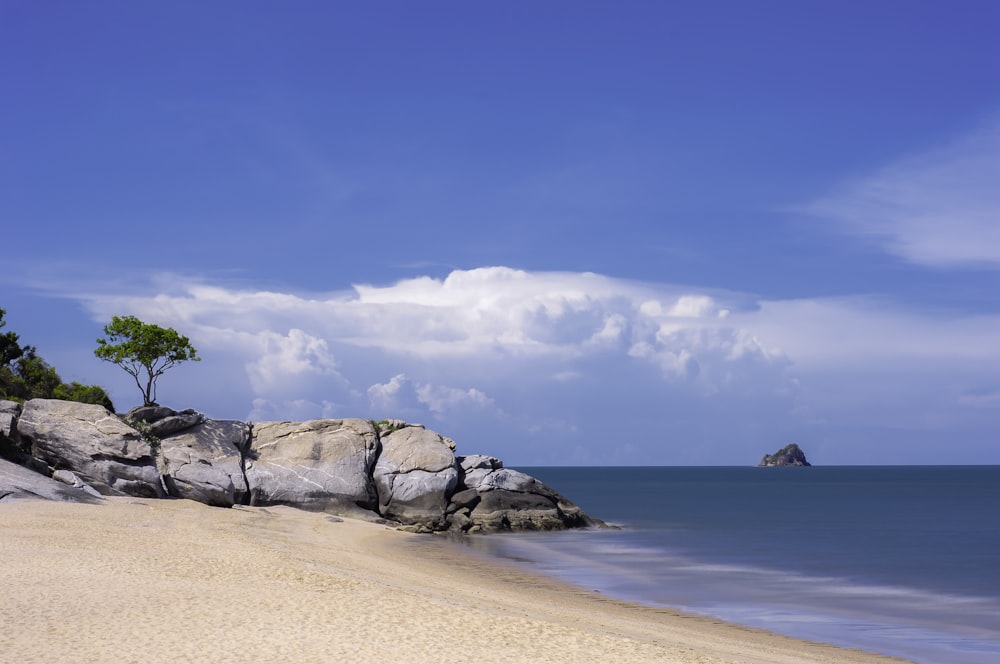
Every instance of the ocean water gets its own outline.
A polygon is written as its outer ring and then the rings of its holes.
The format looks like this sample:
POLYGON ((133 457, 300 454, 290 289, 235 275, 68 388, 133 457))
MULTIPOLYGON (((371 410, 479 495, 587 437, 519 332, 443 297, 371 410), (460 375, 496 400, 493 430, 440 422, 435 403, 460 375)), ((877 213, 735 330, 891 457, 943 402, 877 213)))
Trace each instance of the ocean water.
POLYGON ((615 597, 678 608, 792 636, 874 651, 928 664, 983 664, 1000 662, 1000 466, 776 468, 718 467, 519 467, 559 491, 591 514, 622 529, 505 535, 476 538, 477 546, 531 568, 615 597))

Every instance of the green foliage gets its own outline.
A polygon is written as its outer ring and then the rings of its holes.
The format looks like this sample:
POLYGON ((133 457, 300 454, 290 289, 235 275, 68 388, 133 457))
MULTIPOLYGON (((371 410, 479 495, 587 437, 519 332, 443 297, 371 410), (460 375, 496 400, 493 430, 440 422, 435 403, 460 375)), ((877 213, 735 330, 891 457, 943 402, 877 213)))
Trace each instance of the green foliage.
POLYGON ((68 384, 62 383, 53 390, 52 398, 83 403, 102 405, 111 412, 115 412, 115 408, 109 396, 102 387, 95 385, 85 385, 75 381, 68 384))
POLYGON ((144 405, 155 405, 157 379, 168 369, 184 361, 200 361, 196 350, 190 343, 189 339, 171 328, 163 328, 154 324, 148 324, 133 316, 115 317, 103 329, 108 338, 97 339, 98 347, 93 353, 100 359, 116 364, 132 376, 143 397, 144 405))
POLYGON ((160 455, 161 440, 152 433, 152 425, 144 420, 133 418, 125 418, 121 420, 127 425, 137 431, 141 436, 150 446, 153 457, 160 455))
MULTIPOLYGON (((0 366, 6 366, 20 357, 23 351, 18 343, 19 337, 15 332, 7 332, 0 335, 0 366)), ((0 329, 6 326, 6 322, 3 320, 7 310, 0 308, 0 329)))
MULTIPOLYGON (((109 397, 101 387, 84 385, 76 382, 69 384, 63 383, 56 370, 37 354, 37 349, 33 346, 20 346, 19 337, 15 332, 0 333, 0 398, 10 399, 21 402, 37 398, 51 398, 99 404, 113 411, 114 407, 109 397)), ((6 311, 0 307, 0 329, 6 325, 4 318, 6 311)))
POLYGON ((54 367, 50 365, 38 356, 35 347, 24 347, 24 354, 14 362, 15 372, 20 378, 24 387, 24 399, 45 398, 51 398, 52 393, 62 382, 54 367))
POLYGON ((371 419, 370 422, 375 430, 381 435, 386 435, 405 427, 397 421, 394 422, 387 419, 376 421, 371 419))

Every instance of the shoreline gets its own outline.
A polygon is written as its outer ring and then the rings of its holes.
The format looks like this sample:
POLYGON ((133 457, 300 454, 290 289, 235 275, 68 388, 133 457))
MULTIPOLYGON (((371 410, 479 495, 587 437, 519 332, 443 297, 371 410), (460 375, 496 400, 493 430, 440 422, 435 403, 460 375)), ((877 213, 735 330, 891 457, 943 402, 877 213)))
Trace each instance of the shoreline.
POLYGON ((443 538, 408 534, 377 524, 282 507, 220 509, 182 500, 111 498, 103 506, 34 501, 0 503, 0 579, 7 598, 0 605, 0 662, 105 661, 137 662, 179 657, 208 662, 448 661, 637 662, 709 663, 714 662, 900 662, 905 660, 796 639, 678 611, 615 599, 530 571, 443 538))

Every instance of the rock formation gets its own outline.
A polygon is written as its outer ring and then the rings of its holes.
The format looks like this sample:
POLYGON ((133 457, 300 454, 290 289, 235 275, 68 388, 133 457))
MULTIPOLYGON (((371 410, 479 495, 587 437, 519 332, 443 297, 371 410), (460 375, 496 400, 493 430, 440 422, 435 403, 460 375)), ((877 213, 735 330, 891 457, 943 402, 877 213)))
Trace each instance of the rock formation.
POLYGON ((407 524, 420 524, 441 531, 447 526, 446 511, 449 497, 453 494, 458 482, 458 465, 453 453, 454 443, 420 426, 405 426, 388 434, 382 441, 382 450, 374 469, 373 477, 379 498, 379 511, 386 517, 407 524))
POLYGON ((328 419, 303 422, 262 422, 254 425, 246 459, 246 476, 252 491, 251 502, 256 505, 270 505, 283 504, 311 510, 335 511, 341 514, 350 514, 358 509, 375 511, 377 504, 376 492, 371 480, 372 471, 378 451, 379 437, 371 422, 359 419, 328 419))
POLYGON ((53 468, 70 470, 102 494, 160 497, 164 495, 153 451, 149 443, 134 429, 100 405, 48 399, 36 399, 26 402, 17 422, 17 433, 24 450, 34 459, 53 468))
MULTIPOLYGON (((41 474, 6 460, 0 458, 0 501, 7 501, 25 499, 37 499, 62 500, 75 502, 98 503, 104 499, 98 493, 81 482, 79 486, 72 486, 41 474)), ((62 474, 68 471, 57 471, 62 474)))
POLYGON ((421 426, 396 420, 379 423, 358 419, 325 419, 302 422, 265 422, 254 424, 228 420, 209 420, 193 410, 178 411, 158 406, 136 408, 119 418, 100 406, 53 400, 31 400, 22 407, 14 402, 0 402, 0 456, 14 462, 0 465, 0 496, 96 501, 102 494, 186 498, 218 507, 284 505, 348 516, 385 520, 414 531, 494 532, 504 530, 546 530, 599 525, 568 500, 528 475, 505 468, 498 458, 478 455, 455 457, 455 442, 421 426))
POLYGON ((461 491, 453 495, 449 510, 453 513, 452 526, 474 532, 494 532, 506 530, 546 530, 593 525, 592 521, 575 505, 547 486, 532 477, 518 471, 504 468, 500 460, 490 456, 474 455, 457 458, 462 472, 460 483, 461 491))
POLYGON ((243 451, 248 444, 249 428, 244 422, 227 420, 203 420, 188 428, 161 439, 158 464, 164 483, 164 488, 170 496, 185 498, 215 506, 230 507, 236 504, 249 503, 249 490, 244 470, 243 451))
POLYGON ((807 461, 804 453, 796 443, 787 445, 773 455, 765 455, 758 464, 759 467, 768 467, 789 466, 806 467, 812 465, 807 461))

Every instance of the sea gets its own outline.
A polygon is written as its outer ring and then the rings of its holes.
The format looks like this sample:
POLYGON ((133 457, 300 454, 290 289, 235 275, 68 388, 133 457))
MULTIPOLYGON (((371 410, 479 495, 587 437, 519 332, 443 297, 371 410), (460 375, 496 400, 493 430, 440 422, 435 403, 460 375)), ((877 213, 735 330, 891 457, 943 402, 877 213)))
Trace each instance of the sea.
POLYGON ((995 664, 1000 661, 1000 466, 799 467, 795 468, 709 467, 519 467, 615 528, 546 533, 523 533, 475 538, 477 547, 526 567, 613 597, 710 616, 795 637, 877 652, 926 664, 995 664))

